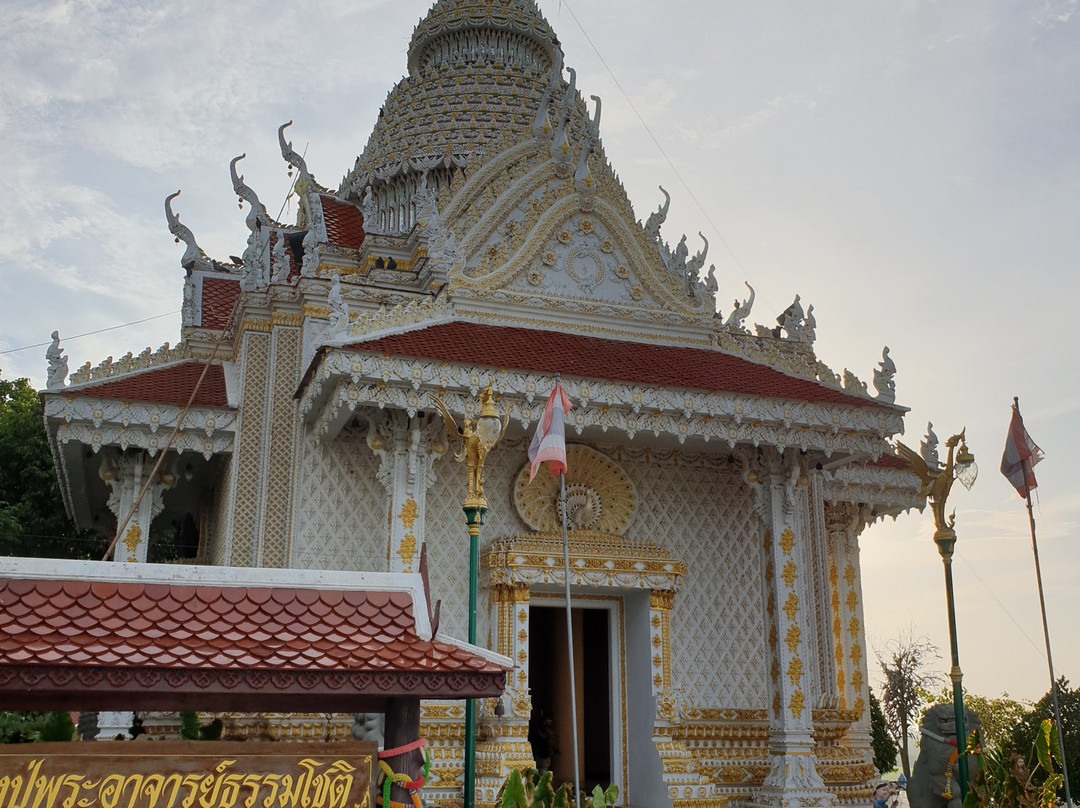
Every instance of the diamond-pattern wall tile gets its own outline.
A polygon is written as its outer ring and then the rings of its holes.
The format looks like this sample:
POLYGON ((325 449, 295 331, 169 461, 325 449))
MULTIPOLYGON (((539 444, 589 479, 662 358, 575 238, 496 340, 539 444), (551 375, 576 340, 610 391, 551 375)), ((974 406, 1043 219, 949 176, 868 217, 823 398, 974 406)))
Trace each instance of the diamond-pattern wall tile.
POLYGON ((673 452, 635 453, 624 451, 612 453, 635 482, 640 504, 629 537, 655 541, 688 567, 671 618, 671 634, 673 682, 690 705, 704 707, 761 708, 768 700, 767 656, 760 576, 760 529, 749 491, 728 463, 700 456, 685 458, 673 452))
POLYGON ((305 432, 301 447, 302 493, 299 505, 298 538, 292 552, 292 566, 308 569, 387 571, 388 493, 376 479, 379 462, 366 444, 362 428, 345 428, 332 442, 324 442, 305 432))
POLYGON ((264 405, 266 401, 269 375, 268 371, 269 335, 249 332, 244 338, 243 361, 244 372, 241 388, 241 419, 233 461, 235 478, 235 491, 228 563, 237 566, 251 566, 255 558, 259 519, 259 502, 263 487, 261 483, 262 456, 261 447, 263 432, 260 423, 264 416, 264 405))

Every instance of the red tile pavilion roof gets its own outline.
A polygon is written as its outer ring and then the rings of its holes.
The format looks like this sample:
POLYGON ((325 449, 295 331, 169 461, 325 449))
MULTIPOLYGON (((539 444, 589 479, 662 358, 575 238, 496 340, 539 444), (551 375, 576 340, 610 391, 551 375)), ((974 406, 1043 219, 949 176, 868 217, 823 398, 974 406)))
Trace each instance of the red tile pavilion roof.
MULTIPOLYGON (((0 570, 0 707, 26 709, 31 694, 40 705, 78 694, 99 694, 98 702, 111 702, 104 690, 121 689, 129 704, 179 702, 251 705, 267 694, 279 699, 271 710, 346 700, 352 712, 359 701, 390 697, 459 698, 497 695, 503 687, 505 668, 468 648, 438 638, 422 639, 414 615, 415 591, 408 588, 366 590, 283 585, 215 585, 139 581, 125 575, 133 565, 117 564, 114 580, 101 580, 100 571, 114 565, 108 562, 86 562, 96 579, 20 577, 0 570)), ((299 570, 284 573, 305 580, 299 570)), ((420 576, 381 576, 413 580, 420 576)), ((241 581, 246 571, 232 570, 241 581)), ((137 565, 145 570, 159 565, 137 565)))
MULTIPOLYGON (((202 373, 204 365, 201 361, 192 360, 165 367, 148 369, 119 378, 67 388, 62 392, 66 395, 185 406, 202 373)), ((209 368, 192 403, 196 407, 224 408, 228 406, 224 370, 220 364, 214 364, 209 368)))
POLYGON ((460 322, 453 322, 349 345, 348 349, 547 373, 559 372, 574 376, 657 386, 667 386, 860 407, 888 406, 807 380, 790 376, 773 368, 714 350, 629 342, 558 332, 460 322))
POLYGON ((321 198, 328 241, 337 246, 358 249, 364 240, 363 216, 360 210, 351 204, 345 203, 331 196, 323 195, 321 198))

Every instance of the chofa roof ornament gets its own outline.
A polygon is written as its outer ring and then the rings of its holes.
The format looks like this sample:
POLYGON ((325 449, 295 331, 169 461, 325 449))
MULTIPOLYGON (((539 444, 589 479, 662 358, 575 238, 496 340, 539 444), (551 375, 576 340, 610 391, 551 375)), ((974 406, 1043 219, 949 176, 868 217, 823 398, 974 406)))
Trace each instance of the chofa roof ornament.
POLYGON ((286 143, 284 134, 284 130, 292 125, 293 121, 290 121, 280 126, 278 131, 279 143, 283 159, 299 172, 301 178, 307 183, 311 184, 313 180, 312 176, 308 170, 305 159, 293 150, 291 141, 286 143))
POLYGON ((170 231, 174 236, 177 243, 184 242, 186 249, 181 259, 181 265, 189 275, 193 270, 213 271, 218 269, 214 262, 206 256, 205 252, 199 247, 191 230, 180 222, 179 216, 172 211, 171 201, 180 195, 182 191, 178 191, 166 197, 164 204, 166 216, 170 231))
POLYGON ((246 225, 252 233, 271 225, 271 220, 264 205, 260 201, 255 191, 245 184, 243 175, 237 175, 236 164, 241 160, 246 158, 246 152, 232 159, 230 163, 230 173, 234 191, 240 199, 241 208, 245 200, 250 204, 250 210, 246 219, 246 225))

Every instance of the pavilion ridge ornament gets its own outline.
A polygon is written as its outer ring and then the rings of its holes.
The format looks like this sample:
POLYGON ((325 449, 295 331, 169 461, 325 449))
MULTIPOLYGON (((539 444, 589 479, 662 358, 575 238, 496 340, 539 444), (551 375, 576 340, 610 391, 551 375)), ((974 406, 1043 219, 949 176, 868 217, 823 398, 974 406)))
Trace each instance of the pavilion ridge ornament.
POLYGON ((51 335, 51 343, 45 354, 48 363, 47 382, 48 389, 59 389, 64 387, 64 381, 68 374, 68 357, 63 356, 64 349, 60 347, 59 331, 53 331, 51 335))
POLYGON ((891 404, 895 402, 895 385, 896 365, 889 355, 890 349, 886 346, 883 351, 882 358, 879 368, 874 371, 873 385, 878 392, 878 400, 891 404))
POLYGON ((99 381, 137 371, 166 365, 196 356, 188 343, 182 343, 171 349, 169 343, 165 343, 155 352, 148 347, 137 356, 130 352, 116 361, 110 356, 93 368, 89 361, 70 375, 69 383, 73 385, 99 381))

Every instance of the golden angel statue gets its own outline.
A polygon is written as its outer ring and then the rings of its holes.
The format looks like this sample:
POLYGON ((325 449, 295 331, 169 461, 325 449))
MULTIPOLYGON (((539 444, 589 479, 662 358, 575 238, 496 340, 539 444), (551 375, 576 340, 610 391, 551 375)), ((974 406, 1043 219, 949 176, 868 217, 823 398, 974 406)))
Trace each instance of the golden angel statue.
POLYGON ((459 442, 462 446, 455 452, 455 460, 467 461, 468 477, 468 490, 465 507, 487 508, 483 482, 483 467, 488 453, 501 439, 505 433, 509 420, 508 414, 501 419, 495 409, 492 381, 481 393, 481 411, 478 418, 463 417, 463 426, 459 426, 447 407, 438 397, 431 396, 443 417, 448 443, 459 442))

